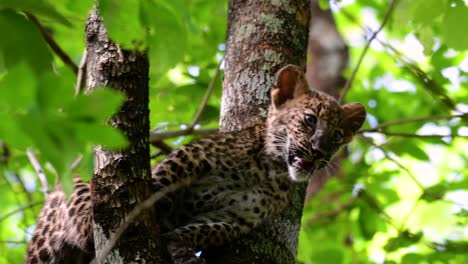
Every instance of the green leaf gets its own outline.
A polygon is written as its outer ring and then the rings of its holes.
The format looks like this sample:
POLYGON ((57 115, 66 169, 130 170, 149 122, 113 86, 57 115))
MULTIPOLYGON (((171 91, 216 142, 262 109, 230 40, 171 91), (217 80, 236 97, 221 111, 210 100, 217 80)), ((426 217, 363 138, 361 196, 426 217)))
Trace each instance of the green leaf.
POLYGON ((79 138, 80 138, 84 141, 102 145, 107 148, 114 149, 121 149, 127 146, 127 141, 125 137, 119 129, 111 127, 110 125, 90 124, 86 122, 76 122, 73 126, 79 138))
POLYGON ((402 0, 398 1, 395 7, 394 13, 392 17, 393 19, 392 28, 401 28, 405 27, 408 23, 413 18, 412 13, 412 9, 411 0, 402 0))
POLYGON ((102 122, 97 120, 106 120, 111 117, 111 115, 117 112, 124 99, 124 95, 116 91, 109 88, 99 87, 101 88, 95 88, 91 94, 87 95, 80 95, 72 102, 65 108, 65 112, 69 115, 71 119, 77 122, 87 122, 92 123, 97 121, 102 122))
POLYGON ((66 26, 71 26, 71 23, 60 13, 54 8, 54 6, 47 1, 41 0, 0 0, 0 10, 9 8, 14 9, 20 10, 24 12, 32 13, 34 15, 38 15, 52 19, 66 26))
POLYGON ((32 142, 30 138, 18 123, 16 118, 18 117, 13 115, 9 113, 4 113, 0 112, 0 120, 3 120, 0 124, 0 140, 4 141, 9 145, 23 150, 30 146, 31 146, 32 142))
POLYGON ((409 264, 424 263, 424 260, 427 260, 427 257, 423 255, 414 253, 408 253, 402 257, 402 259, 401 263, 404 264, 409 264))
POLYGON ((52 57, 47 46, 39 32, 35 26, 23 16, 9 10, 0 10, 0 31, 5 36, 0 43, 0 62, 2 58, 6 68, 11 68, 15 65, 21 62, 25 62, 37 73, 41 73, 47 70, 51 70, 52 62, 52 57), (34 48, 30 48, 32 43, 34 44, 34 48))
MULTIPOLYGON (((141 17, 141 3, 147 1, 119 0, 99 0, 99 10, 106 28, 111 39, 126 49, 142 51, 146 48, 147 33, 145 28, 147 25, 142 23, 141 17)), ((157 10, 152 15, 156 16, 160 15, 161 10, 157 10)))
POLYGON ((145 21, 146 19, 152 26, 153 29, 150 38, 150 57, 152 70, 158 77, 174 66, 183 59, 186 43, 186 27, 183 19, 180 10, 177 10, 177 1, 148 1, 143 3, 145 21), (159 15, 154 15, 156 13, 159 15))
POLYGON ((446 183, 440 183, 442 184, 438 184, 425 189, 421 197, 422 200, 425 200, 429 202, 433 202, 439 200, 443 198, 447 190, 448 186, 446 183))
POLYGON ((421 145, 421 142, 417 140, 413 139, 397 139, 387 145, 388 146, 387 148, 399 156, 408 155, 409 155, 417 159, 424 161, 428 161, 429 157, 421 145))
POLYGON ((319 0, 318 5, 319 3, 319 7, 323 10, 327 10, 331 7, 330 6, 329 0, 319 0))
POLYGON ((454 214, 460 217, 468 218, 468 210, 464 208, 461 208, 459 212, 458 212, 454 214))
MULTIPOLYGON (((73 72, 68 68, 64 68, 59 72, 55 73, 51 72, 47 72, 41 75, 38 79, 38 83, 36 101, 37 99, 37 105, 40 111, 48 112, 51 114, 58 114, 64 111, 64 107, 70 104, 76 100, 74 93, 74 85, 76 78, 73 72)), ((85 104, 83 107, 87 107, 85 104)))
POLYGON ((422 231, 421 233, 413 234, 406 231, 397 236, 397 237, 390 238, 384 248, 387 252, 393 252, 401 248, 409 247, 410 246, 418 242, 419 242, 423 235, 422 231))
POLYGON ((435 40, 434 42, 435 34, 432 28, 427 26, 422 28, 421 28, 418 33, 418 38, 424 48, 424 54, 427 55, 431 55, 432 53, 432 47, 434 46, 435 40))
POLYGON ((424 25, 425 26, 432 26, 435 19, 444 14, 447 6, 447 0, 419 0, 415 1, 413 0, 412 2, 413 18, 415 23, 424 25))
POLYGON ((0 79, 0 111, 7 113, 22 111, 24 112, 30 108, 35 104, 36 84, 36 79, 30 67, 29 67, 24 63, 20 63, 12 66, 4 77, 0 79), (28 79, 24 77, 28 75, 28 79))
POLYGON ((458 0, 455 5, 451 5, 448 9, 446 14, 444 17, 442 25, 442 37, 445 41, 448 46, 456 50, 462 51, 468 49, 468 34, 466 34, 466 26, 468 23, 468 9, 463 1, 458 0))
POLYGON ((315 252, 313 258, 316 264, 317 263, 332 263, 336 264, 343 263, 344 260, 343 251, 336 249, 326 249, 315 252))
POLYGON ((361 204, 359 212, 359 216, 358 221, 363 237, 368 240, 372 239, 374 235, 378 230, 379 228, 379 224, 381 220, 379 215, 371 208, 365 203, 361 203, 361 204))

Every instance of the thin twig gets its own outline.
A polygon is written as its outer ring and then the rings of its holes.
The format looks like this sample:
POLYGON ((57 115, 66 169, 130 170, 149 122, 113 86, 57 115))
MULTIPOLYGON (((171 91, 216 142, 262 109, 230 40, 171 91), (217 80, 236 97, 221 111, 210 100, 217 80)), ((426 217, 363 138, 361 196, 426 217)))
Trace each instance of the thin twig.
POLYGON ((2 240, 0 240, 0 244, 27 244, 27 241, 26 240, 20 241, 3 240, 2 240))
POLYGON ((368 133, 378 133, 383 134, 387 136, 406 137, 409 138, 454 138, 459 137, 464 138, 468 138, 468 135, 451 134, 445 135, 428 134, 428 135, 421 134, 417 134, 398 132, 376 131, 372 131, 370 132, 365 132, 368 133))
POLYGON ((31 149, 29 147, 26 152, 30 162, 32 165, 41 182, 43 187, 43 192, 45 193, 46 197, 49 191, 49 187, 46 176, 38 160, 31 149))
POLYGON ((64 63, 70 67, 76 75, 78 71, 78 67, 68 55, 58 44, 53 38, 50 33, 39 21, 35 16, 31 14, 26 12, 26 16, 36 25, 44 39, 50 47, 64 63))
MULTIPOLYGON (((371 196, 366 193, 368 192, 363 191, 360 196, 362 200, 366 202, 370 207, 378 213, 383 215, 385 221, 391 225, 401 234, 400 227, 395 224, 390 216, 380 207, 375 199, 371 196)), ((456 244, 449 241, 445 243, 440 243, 432 241, 426 240, 424 243, 432 248, 439 250, 444 247, 445 251, 462 252, 466 252, 468 249, 468 243, 463 243, 456 244)), ((404 231, 408 237, 415 237, 418 236, 408 231, 404 231)))
POLYGON ((163 155, 165 154, 161 151, 157 151, 157 152, 150 154, 150 159, 154 159, 162 155, 163 155))
POLYGON ((450 110, 456 110, 462 113, 457 107, 454 101, 450 97, 445 94, 445 89, 438 83, 431 78, 427 73, 422 70, 414 60, 406 56, 392 46, 386 43, 380 43, 385 47, 389 49, 395 53, 394 57, 402 64, 403 64, 408 71, 410 73, 421 83, 423 88, 431 94, 433 98, 437 99, 443 106, 450 110))
MULTIPOLYGON (((17 173, 13 172, 12 174, 17 182, 20 183, 20 184, 22 191, 21 193, 25 195, 28 204, 33 204, 34 202, 33 198, 31 193, 27 190, 26 185, 23 179, 17 173)), ((31 219, 26 217, 25 216, 24 221, 25 226, 28 226, 28 224, 27 220, 29 220, 31 219)), ((32 207, 28 208, 30 209, 31 215, 35 216, 35 212, 32 207)))
POLYGON ((379 205, 375 198, 368 194, 365 190, 361 190, 359 197, 368 204, 370 208, 377 212, 377 213, 382 215, 384 220, 392 226, 397 230, 399 230, 397 225, 398 224, 394 223, 394 219, 383 210, 379 205))
POLYGON ((466 113, 462 113, 464 114, 450 115, 438 115, 422 117, 411 118, 392 121, 386 122, 372 128, 358 130, 360 131, 356 132, 361 134, 365 132, 377 132, 382 130, 380 129, 386 128, 392 126, 405 124, 410 123, 425 121, 440 120, 444 119, 459 118, 463 117, 468 114, 466 113))
POLYGON ((79 65, 77 73, 77 80, 75 90, 75 96, 76 96, 82 92, 83 88, 85 85, 86 76, 85 71, 86 73, 87 59, 87 49, 85 48, 83 52, 82 58, 79 65))
POLYGON ((408 212, 403 219, 400 224, 400 233, 404 231, 404 226, 405 228, 406 223, 411 215, 414 213, 418 205, 421 200, 419 198, 414 204, 413 206, 408 212))
MULTIPOLYGON (((417 78, 423 85, 423 87, 434 87, 429 89, 431 93, 436 93, 435 98, 439 100, 445 106, 450 110, 454 109, 461 112, 456 106, 452 100, 442 92, 444 89, 437 83, 431 79, 429 75, 425 72, 411 59, 400 52, 400 51, 390 44, 386 42, 381 40, 377 36, 374 40, 378 41, 381 45, 395 53, 396 60, 404 65, 404 69, 408 70, 411 74, 417 78)), ((360 27, 366 32, 372 31, 372 29, 363 26, 359 23, 355 17, 345 10, 341 10, 340 13, 343 14, 346 18, 360 27)))
POLYGON ((213 134, 218 132, 220 130, 217 128, 207 128, 209 129, 187 130, 187 129, 171 131, 167 131, 159 133, 151 133, 149 139, 150 143, 151 143, 171 138, 188 135, 199 135, 204 136, 213 134))
POLYGON ((189 130, 193 130, 195 126, 198 122, 205 109, 212 92, 215 86, 215 85, 220 73, 222 63, 224 60, 224 56, 220 61, 217 66, 214 74, 211 80, 200 105, 196 114, 191 123, 187 129, 189 130))
POLYGON ((152 145, 160 150, 161 154, 166 154, 166 155, 172 152, 172 147, 167 144, 163 141, 161 140, 157 140, 159 141, 152 141, 151 144, 152 145))
POLYGON ((181 188, 189 183, 189 179, 185 179, 187 180, 182 181, 177 184, 172 185, 159 191, 154 193, 148 198, 136 206, 127 216, 125 220, 110 237, 107 243, 103 247, 99 253, 91 263, 103 263, 106 257, 110 252, 120 237, 123 233, 128 227, 143 211, 148 209, 152 207, 156 202, 162 198, 167 194, 181 188))
POLYGON ((424 191, 424 187, 417 179, 407 167, 402 164, 397 160, 389 155, 387 151, 382 147, 376 144, 372 139, 364 137, 361 137, 364 141, 381 150, 386 158, 391 161, 400 168, 405 171, 417 186, 423 191, 424 191))
POLYGON ((343 103, 343 101, 346 95, 350 88, 352 83, 354 80, 358 70, 372 42, 377 36, 384 27, 388 20, 394 8, 395 0, 392 0, 389 5, 387 9, 381 24, 379 28, 372 34, 362 52, 355 67, 354 68, 352 73, 350 77, 347 81, 345 85, 339 98, 339 102, 343 103))
POLYGON ((38 201, 18 208, 2 216, 0 216, 0 222, 1 222, 11 216, 17 213, 21 212, 39 205, 42 205, 44 201, 38 201))
POLYGON ((307 224, 310 225, 314 222, 324 218, 329 218, 334 217, 338 215, 345 210, 351 207, 359 197, 360 196, 355 196, 343 204, 339 205, 334 209, 333 210, 322 213, 317 213, 307 220, 307 224))
POLYGON ((81 164, 83 157, 82 155, 79 155, 77 159, 74 161, 73 162, 71 166, 70 165, 70 169, 72 172, 76 170, 81 164))
POLYGON ((205 109, 212 92, 215 86, 217 80, 219 76, 222 63, 224 60, 224 56, 220 61, 206 91, 201 103, 193 119, 190 124, 187 128, 181 130, 169 131, 158 133, 151 133, 149 141, 151 142, 160 141, 165 139, 177 137, 187 135, 207 135, 212 134, 218 132, 218 129, 205 129, 195 130, 194 128, 196 124, 197 124, 205 109))

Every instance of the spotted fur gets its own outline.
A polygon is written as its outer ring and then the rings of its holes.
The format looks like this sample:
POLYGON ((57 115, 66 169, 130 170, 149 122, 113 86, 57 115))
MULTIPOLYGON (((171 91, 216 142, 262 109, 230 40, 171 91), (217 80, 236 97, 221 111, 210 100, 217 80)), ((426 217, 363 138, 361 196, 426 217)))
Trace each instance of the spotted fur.
MULTIPOLYGON (((174 263, 203 263, 202 259, 194 257, 194 250, 220 245, 250 231, 264 221, 282 211, 289 204, 289 189, 294 182, 305 181, 312 177, 316 171, 326 166, 334 153, 343 145, 349 142, 354 134, 363 124, 366 113, 364 107, 359 102, 341 106, 331 97, 320 92, 310 90, 300 69, 289 64, 278 72, 275 85, 272 90, 272 103, 266 123, 239 132, 221 133, 204 138, 176 150, 154 168, 152 174, 156 191, 181 182, 190 182, 186 186, 168 195, 156 206, 160 213, 163 244, 166 245, 174 263)), ((65 243, 92 252, 91 211, 89 187, 77 180, 71 202, 65 203, 62 192, 58 189, 50 195, 39 217, 38 224, 28 251, 27 263, 54 263, 45 261, 53 259, 65 243)))
POLYGON ((76 263, 68 259, 82 254, 85 261, 94 249, 92 234, 92 208, 89 185, 88 183, 83 183, 78 177, 74 177, 74 191, 67 202, 64 193, 59 185, 49 194, 39 215, 37 224, 30 243, 28 247, 25 263, 35 264, 38 263, 76 263))

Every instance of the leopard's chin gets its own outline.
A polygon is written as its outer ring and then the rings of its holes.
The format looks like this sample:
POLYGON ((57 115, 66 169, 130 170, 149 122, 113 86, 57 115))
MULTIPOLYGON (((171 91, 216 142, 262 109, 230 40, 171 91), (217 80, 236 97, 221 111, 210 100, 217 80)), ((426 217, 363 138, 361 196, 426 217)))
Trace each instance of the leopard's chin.
POLYGON ((306 181, 313 176, 318 167, 316 161, 312 160, 308 160, 301 157, 295 153, 291 153, 288 158, 288 174, 291 179, 296 182, 302 182, 306 181))
POLYGON ((293 166, 288 165, 288 174, 290 179, 295 182, 304 182, 309 180, 314 175, 315 169, 311 171, 312 170, 305 170, 299 167, 293 166))
POLYGON ((313 177, 315 173, 326 166, 329 160, 320 156, 315 159, 305 158, 300 152, 294 151, 289 151, 289 154, 287 158, 287 164, 289 177, 296 182, 303 182, 308 180, 313 177))

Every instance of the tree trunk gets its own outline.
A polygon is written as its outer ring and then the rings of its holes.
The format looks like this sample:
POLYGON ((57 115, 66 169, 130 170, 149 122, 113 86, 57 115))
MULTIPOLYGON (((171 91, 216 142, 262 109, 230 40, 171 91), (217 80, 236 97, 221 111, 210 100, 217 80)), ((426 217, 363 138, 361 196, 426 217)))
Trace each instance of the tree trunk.
MULTIPOLYGON (((248 0, 230 0, 229 4, 227 49, 226 54, 220 127, 222 131, 233 131, 242 129, 265 121, 270 101, 270 90, 273 86, 275 73, 280 68, 288 64, 294 64, 304 67, 305 63, 308 33, 309 11, 309 0, 264 1, 248 0)), ((267 263, 271 264, 286 263, 295 263, 296 251, 305 191, 305 184, 300 184, 293 191, 293 201, 289 208, 279 216, 269 220, 250 234, 223 247, 208 251, 203 254, 209 263, 267 263)))
MULTIPOLYGON (((126 149, 119 151, 110 151, 97 146, 95 150, 95 170, 92 182, 92 194, 94 221, 94 236, 96 252, 98 259, 103 246, 108 242, 109 237, 126 219, 127 213, 136 205, 142 201, 150 194, 150 168, 148 139, 149 123, 148 96, 148 59, 146 55, 123 50, 108 39, 106 31, 98 14, 94 8, 89 17, 86 26, 87 50, 87 86, 91 90, 97 86, 108 86, 124 93, 127 98, 120 110, 110 121, 112 125, 118 127, 127 136, 129 144, 126 149)), ((105 259, 104 263, 160 263, 159 254, 158 225, 152 212, 146 211, 139 215, 138 220, 130 225, 112 251, 105 259)))
POLYGON ((337 98, 341 89, 345 86, 346 79, 342 76, 342 72, 346 67, 348 63, 348 48, 341 35, 337 30, 331 9, 323 10, 319 7, 318 0, 311 0, 311 16, 309 32, 308 51, 308 55, 311 59, 307 64, 306 78, 312 89, 317 89, 327 93, 337 98))

